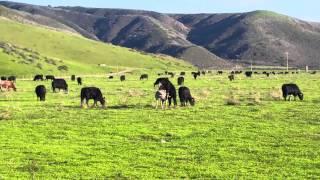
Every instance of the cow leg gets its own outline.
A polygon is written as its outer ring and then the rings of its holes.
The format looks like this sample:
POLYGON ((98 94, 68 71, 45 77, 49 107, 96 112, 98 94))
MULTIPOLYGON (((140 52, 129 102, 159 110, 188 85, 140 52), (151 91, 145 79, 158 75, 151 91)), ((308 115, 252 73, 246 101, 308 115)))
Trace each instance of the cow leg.
POLYGON ((97 100, 94 100, 94 103, 92 107, 95 108, 93 107, 97 107, 97 100))
POLYGON ((169 104, 169 108, 170 107, 172 103, 172 99, 171 96, 168 100, 169 104))

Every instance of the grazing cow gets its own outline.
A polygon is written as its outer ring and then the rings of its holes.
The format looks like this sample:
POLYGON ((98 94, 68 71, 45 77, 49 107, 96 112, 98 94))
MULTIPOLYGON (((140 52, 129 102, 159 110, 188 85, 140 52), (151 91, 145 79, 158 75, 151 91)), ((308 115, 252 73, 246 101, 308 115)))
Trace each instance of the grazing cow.
POLYGON ((221 75, 223 74, 223 71, 218 71, 218 74, 221 75))
POLYGON ((46 88, 44 85, 40 85, 35 88, 35 92, 37 96, 37 99, 41 101, 45 101, 46 97, 46 91, 47 93, 46 88))
POLYGON ((186 87, 180 87, 179 90, 179 96, 181 104, 181 106, 187 106, 187 105, 189 102, 191 106, 194 106, 195 104, 195 99, 191 96, 190 89, 186 87))
POLYGON ((54 79, 52 82, 52 88, 53 92, 56 92, 56 89, 59 89, 59 92, 61 89, 64 90, 67 94, 68 90, 68 85, 64 79, 54 79))
POLYGON ((76 80, 76 76, 74 75, 71 76, 71 81, 75 81, 76 80))
POLYGON ((35 75, 33 81, 43 81, 44 80, 43 75, 35 75))
POLYGON ((201 71, 202 75, 206 75, 206 71, 202 71, 202 73, 201 71))
POLYGON ((235 79, 235 78, 234 74, 229 75, 228 77, 230 81, 234 81, 235 79))
POLYGON ((266 73, 266 76, 269 77, 270 75, 270 73, 266 73))
POLYGON ((7 79, 7 77, 3 76, 1 78, 2 81, 6 81, 7 79))
POLYGON ((125 75, 121 75, 120 78, 120 80, 121 82, 126 80, 126 79, 125 75))
POLYGON ((178 81, 178 85, 180 86, 184 84, 184 79, 185 81, 184 77, 179 77, 177 81, 178 81))
POLYGON ((16 76, 9 76, 8 79, 9 81, 16 82, 16 76))
POLYGON ((301 101, 302 100, 304 99, 304 95, 303 94, 300 90, 298 86, 295 84, 284 84, 282 87, 283 97, 286 102, 288 95, 289 97, 289 102, 291 98, 291 94, 292 95, 294 96, 294 100, 296 100, 297 95, 301 101))
POLYGON ((177 106, 177 98, 176 100, 177 96, 175 86, 170 82, 168 78, 159 78, 155 81, 154 86, 158 85, 160 87, 162 86, 167 92, 168 96, 169 106, 171 106, 172 102, 173 99, 174 106, 177 106))
POLYGON ((199 72, 192 72, 192 74, 195 80, 198 79, 196 78, 202 74, 199 72))
POLYGON ((148 74, 143 74, 140 76, 140 80, 144 80, 144 79, 148 80, 148 74))
POLYGON ((47 81, 50 80, 54 80, 55 78, 55 76, 51 75, 47 75, 45 76, 47 81))
POLYGON ((82 78, 81 77, 77 77, 77 82, 80 87, 82 84, 82 78))
POLYGON ((253 73, 252 71, 248 71, 246 72, 245 73, 246 77, 247 77, 251 78, 253 73))
POLYGON ((167 92, 164 87, 160 86, 158 92, 157 90, 155 94, 156 104, 156 110, 158 107, 160 103, 163 110, 164 109, 166 105, 167 99, 168 101, 168 96, 167 92))
POLYGON ((172 77, 170 78, 174 78, 175 74, 172 72, 168 72, 168 76, 169 75, 172 77))
POLYGON ((104 107, 106 106, 106 102, 105 97, 104 98, 100 89, 95 87, 84 87, 86 88, 82 88, 81 93, 81 107, 83 107, 83 104, 86 103, 86 104, 89 108, 89 100, 92 99, 94 100, 94 103, 92 107, 96 107, 98 100, 101 104, 103 108, 104 107))
POLYGON ((115 78, 112 76, 107 77, 110 79, 111 79, 115 78))
POLYGON ((8 91, 11 89, 13 89, 15 92, 17 90, 15 85, 14 82, 10 81, 9 81, 5 80, 7 81, 0 81, 0 86, 1 92, 3 88, 4 89, 8 91))
POLYGON ((185 72, 181 72, 180 74, 181 76, 185 76, 187 74, 185 72))

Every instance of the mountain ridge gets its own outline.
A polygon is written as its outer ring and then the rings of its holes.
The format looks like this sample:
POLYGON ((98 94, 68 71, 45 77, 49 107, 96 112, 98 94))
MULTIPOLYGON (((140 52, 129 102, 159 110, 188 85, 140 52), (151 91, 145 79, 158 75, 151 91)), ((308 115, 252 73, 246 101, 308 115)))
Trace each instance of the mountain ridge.
POLYGON ((8 8, 50 18, 64 25, 82 35, 91 39, 135 49, 151 53, 164 54, 183 59, 201 68, 220 68, 225 67, 229 68, 236 65, 246 66, 252 62, 258 66, 285 66, 285 52, 290 52, 289 61, 291 66, 295 68, 301 68, 307 65, 313 68, 320 68, 320 52, 316 49, 320 44, 320 26, 318 23, 308 22, 273 12, 260 10, 246 13, 235 13, 213 14, 206 13, 194 14, 165 14, 151 11, 119 9, 101 8, 69 7, 50 7, 0 1, 0 5, 6 6, 8 8))

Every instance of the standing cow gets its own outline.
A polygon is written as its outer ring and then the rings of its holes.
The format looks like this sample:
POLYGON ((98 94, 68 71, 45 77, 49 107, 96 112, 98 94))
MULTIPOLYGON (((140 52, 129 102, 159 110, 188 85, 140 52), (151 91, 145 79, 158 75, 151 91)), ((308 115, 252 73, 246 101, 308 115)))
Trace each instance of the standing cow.
POLYGON ((68 85, 64 79, 54 79, 52 82, 52 88, 53 92, 56 92, 56 89, 63 90, 67 93, 68 91, 68 85))
POLYGON ((35 88, 35 92, 37 96, 37 99, 41 101, 45 101, 46 99, 46 93, 47 91, 44 85, 40 85, 35 88))
POLYGON ((52 75, 47 75, 45 76, 47 81, 50 80, 54 80, 56 78, 52 75))
POLYGON ((76 80, 76 76, 74 75, 71 76, 71 81, 75 81, 76 80))
POLYGON ((120 80, 121 82, 126 80, 126 79, 125 75, 121 75, 120 78, 120 80))
POLYGON ((9 76, 8 79, 9 81, 16 82, 16 76, 9 76))
POLYGON ((161 86, 167 91, 168 97, 169 106, 171 106, 172 102, 173 99, 174 106, 177 106, 177 96, 175 86, 170 82, 168 78, 159 78, 155 81, 154 86, 158 85, 160 88, 161 86))
POLYGON ((104 98, 100 89, 95 87, 84 87, 86 88, 82 88, 80 96, 81 96, 81 106, 82 108, 84 103, 86 103, 87 107, 89 107, 89 100, 92 99, 94 100, 94 103, 92 107, 96 107, 98 100, 101 104, 103 108, 104 107, 106 106, 105 96, 104 98))
POLYGON ((157 90, 155 94, 156 104, 156 110, 158 107, 160 103, 163 110, 164 109, 166 105, 166 103, 168 99, 168 94, 166 90, 163 86, 160 86, 158 92, 157 90))
POLYGON ((180 87, 179 90, 179 96, 181 104, 181 106, 187 106, 188 103, 192 106, 196 105, 195 104, 195 100, 192 96, 189 88, 185 87, 180 87))
POLYGON ((303 94, 300 90, 298 86, 295 84, 284 84, 282 87, 283 97, 286 102, 288 95, 289 97, 289 102, 291 99, 291 95, 294 96, 294 100, 296 100, 297 95, 301 101, 302 100, 304 99, 304 95, 303 94))
POLYGON ((15 92, 17 90, 15 85, 14 82, 10 81, 0 81, 0 86, 1 92, 4 88, 7 92, 8 91, 11 89, 13 89, 15 92))
POLYGON ((178 81, 178 86, 180 86, 184 84, 184 79, 185 81, 184 77, 179 77, 177 81, 178 81))

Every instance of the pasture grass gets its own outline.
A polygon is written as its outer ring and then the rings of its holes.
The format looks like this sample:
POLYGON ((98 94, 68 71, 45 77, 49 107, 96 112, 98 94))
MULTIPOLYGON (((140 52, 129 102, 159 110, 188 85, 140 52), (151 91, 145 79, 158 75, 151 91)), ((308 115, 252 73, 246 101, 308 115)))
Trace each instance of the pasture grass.
MULTIPOLYGON (((316 179, 320 178, 320 125, 319 114, 320 91, 319 75, 302 74, 298 75, 279 75, 268 78, 258 74, 251 78, 246 78, 242 75, 236 76, 236 81, 229 82, 226 75, 213 75, 201 76, 199 80, 194 80, 188 75, 185 83, 191 90, 196 99, 196 106, 184 108, 179 107, 165 110, 154 110, 154 75, 147 81, 138 81, 139 75, 127 75, 128 81, 120 82, 119 78, 112 80, 100 78, 84 78, 84 86, 96 86, 101 88, 107 99, 108 108, 80 108, 80 87, 74 82, 68 81, 70 88, 69 94, 48 92, 47 102, 37 102, 33 91, 36 85, 44 83, 49 90, 50 82, 17 81, 18 92, 0 92, 0 179, 14 178, 25 179, 31 178, 42 179, 105 179, 178 179, 182 178, 219 179, 244 178, 316 179), (305 101, 287 102, 279 99, 279 89, 283 83, 296 82, 305 94, 305 101), (225 101, 231 98, 237 99, 237 106, 230 105, 225 101)), ((171 81, 176 85, 176 78, 171 81)))

